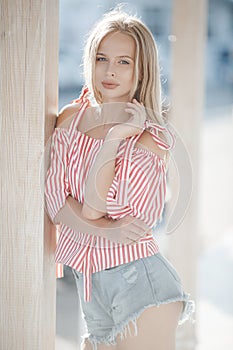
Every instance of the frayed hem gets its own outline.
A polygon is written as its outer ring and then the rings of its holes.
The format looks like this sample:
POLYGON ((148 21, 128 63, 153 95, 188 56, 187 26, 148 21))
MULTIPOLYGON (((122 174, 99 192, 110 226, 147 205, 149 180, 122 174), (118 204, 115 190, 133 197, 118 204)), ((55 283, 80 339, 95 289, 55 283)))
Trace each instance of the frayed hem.
POLYGON ((193 324, 196 322, 194 317, 193 316, 194 312, 195 314, 195 302, 192 300, 190 300, 190 294, 186 294, 186 299, 183 300, 185 304, 184 303, 184 307, 178 323, 178 325, 182 325, 183 324, 187 321, 189 321, 193 324))
POLYGON ((93 350, 97 350, 98 344, 112 345, 116 345, 116 339, 119 335, 121 340, 125 339, 128 335, 131 336, 137 336, 137 320, 142 313, 147 309, 155 306, 159 307, 161 305, 173 302, 181 301, 185 303, 179 320, 178 325, 182 325, 184 323, 189 320, 193 323, 196 321, 193 318, 193 314, 195 311, 195 305, 194 301, 190 300, 190 295, 185 293, 184 298, 179 297, 170 299, 157 303, 158 304, 153 303, 146 306, 140 309, 139 311, 132 314, 124 321, 115 326, 112 330, 108 335, 104 337, 100 337, 89 334, 83 335, 83 340, 88 339, 92 346, 93 350), (134 329, 134 334, 131 333, 130 324, 132 322, 134 329))

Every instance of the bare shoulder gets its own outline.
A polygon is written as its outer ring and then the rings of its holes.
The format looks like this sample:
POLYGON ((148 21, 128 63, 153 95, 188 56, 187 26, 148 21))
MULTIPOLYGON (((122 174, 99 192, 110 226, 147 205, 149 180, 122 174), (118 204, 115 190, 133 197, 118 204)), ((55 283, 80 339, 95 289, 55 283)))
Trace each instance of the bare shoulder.
MULTIPOLYGON (((153 139, 152 135, 148 131, 144 131, 138 142, 136 146, 139 148, 143 148, 152 152, 156 154, 163 159, 166 158, 167 152, 166 150, 161 149, 153 139)), ((162 133, 159 133, 159 137, 163 139, 164 137, 162 133)))
POLYGON ((74 103, 66 105, 60 110, 56 123, 56 127, 68 129, 74 117, 78 111, 80 107, 80 103, 74 103))

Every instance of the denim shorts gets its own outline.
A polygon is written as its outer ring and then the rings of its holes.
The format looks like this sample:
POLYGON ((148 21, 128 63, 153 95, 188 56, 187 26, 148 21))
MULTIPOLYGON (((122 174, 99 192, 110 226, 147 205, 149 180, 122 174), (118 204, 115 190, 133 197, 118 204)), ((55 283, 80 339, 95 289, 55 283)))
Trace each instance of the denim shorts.
POLYGON ((180 318, 179 325, 191 318, 195 308, 194 302, 189 299, 189 294, 184 293, 179 275, 169 261, 160 253, 156 253, 155 255, 94 273, 92 276, 92 293, 90 302, 84 302, 83 287, 83 275, 73 269, 81 305, 84 320, 86 324, 87 334, 83 336, 88 339, 93 345, 93 349, 97 349, 97 343, 112 344, 116 344, 116 338, 118 334, 123 338, 130 322, 134 323, 136 333, 137 329, 136 321, 139 315, 147 308, 153 306, 158 306, 165 303, 179 301, 183 301, 183 310, 180 318))

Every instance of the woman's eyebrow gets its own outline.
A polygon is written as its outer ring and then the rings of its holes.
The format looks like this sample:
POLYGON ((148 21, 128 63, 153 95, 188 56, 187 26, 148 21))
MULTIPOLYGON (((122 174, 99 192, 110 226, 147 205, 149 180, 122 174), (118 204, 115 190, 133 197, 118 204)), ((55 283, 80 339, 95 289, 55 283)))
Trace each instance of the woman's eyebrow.
MULTIPOLYGON (((127 55, 120 55, 116 57, 121 58, 128 58, 132 60, 134 59, 130 56, 126 54, 127 55)), ((107 55, 101 52, 97 52, 97 55, 106 56, 107 56, 107 55)))
POLYGON ((130 56, 128 55, 127 55, 121 55, 117 57, 122 58, 128 58, 132 60, 134 59, 130 56))

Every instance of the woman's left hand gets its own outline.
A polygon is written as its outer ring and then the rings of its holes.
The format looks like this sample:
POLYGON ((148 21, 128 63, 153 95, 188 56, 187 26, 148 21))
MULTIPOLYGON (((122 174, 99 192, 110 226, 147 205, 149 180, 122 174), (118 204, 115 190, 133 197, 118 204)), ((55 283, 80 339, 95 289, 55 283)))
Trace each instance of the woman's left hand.
POLYGON ((146 118, 146 110, 144 106, 135 99, 133 99, 133 101, 127 103, 127 108, 124 110, 131 115, 129 119, 125 123, 119 124, 110 129, 111 136, 113 136, 119 138, 125 138, 133 136, 138 134, 143 131, 146 118))
POLYGON ((126 130, 130 133, 129 134, 128 136, 132 136, 137 134, 143 131, 146 118, 146 110, 142 103, 140 103, 135 99, 133 99, 133 101, 127 103, 127 108, 124 110, 132 116, 129 119, 125 124, 124 122, 125 132, 126 130))

